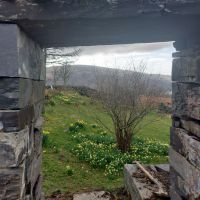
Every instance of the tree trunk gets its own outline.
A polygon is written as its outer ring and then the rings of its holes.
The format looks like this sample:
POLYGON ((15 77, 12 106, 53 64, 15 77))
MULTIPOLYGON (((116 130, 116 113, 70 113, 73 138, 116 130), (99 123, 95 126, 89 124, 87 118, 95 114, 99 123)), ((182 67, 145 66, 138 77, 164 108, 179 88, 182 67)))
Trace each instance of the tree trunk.
POLYGON ((121 129, 117 128, 115 132, 116 135, 117 145, 120 151, 121 150, 123 152, 130 152, 131 150, 132 134, 133 136, 131 129, 129 128, 125 129, 121 129))

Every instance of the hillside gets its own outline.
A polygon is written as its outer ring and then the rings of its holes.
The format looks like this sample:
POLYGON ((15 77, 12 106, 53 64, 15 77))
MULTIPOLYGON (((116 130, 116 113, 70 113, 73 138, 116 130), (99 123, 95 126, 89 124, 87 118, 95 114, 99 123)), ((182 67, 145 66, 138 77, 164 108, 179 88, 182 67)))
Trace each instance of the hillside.
POLYGON ((50 100, 45 102, 45 111, 44 116, 45 122, 44 126, 43 149, 43 175, 44 179, 43 186, 46 195, 50 195, 53 192, 59 190, 63 192, 75 192, 97 190, 102 188, 109 191, 115 188, 119 188, 123 187, 123 167, 125 163, 132 163, 134 159, 144 163, 166 163, 168 159, 169 129, 171 121, 170 115, 156 113, 150 113, 141 123, 142 128, 134 137, 132 141, 133 148, 129 156, 117 150, 115 137, 113 133, 109 131, 96 121, 96 116, 107 125, 105 126, 113 130, 112 122, 109 116, 103 111, 101 106, 88 97, 82 96, 73 91, 67 91, 59 93, 53 91, 49 91, 50 100))
MULTIPOLYGON (((101 75, 103 75, 107 73, 108 68, 98 67, 99 66, 82 65, 73 65, 72 68, 72 70, 68 83, 69 86, 83 86, 88 87, 94 89, 96 88, 95 81, 96 83, 96 74, 101 75)), ((155 85, 157 84, 161 86, 164 90, 171 91, 171 76, 165 75, 152 74, 150 78, 154 84, 155 85)), ((50 68, 47 68, 47 85, 53 84, 52 83, 53 78, 52 72, 53 68, 52 67, 48 67, 50 68)), ((62 85, 63 83, 62 81, 58 81, 57 85, 62 85)))

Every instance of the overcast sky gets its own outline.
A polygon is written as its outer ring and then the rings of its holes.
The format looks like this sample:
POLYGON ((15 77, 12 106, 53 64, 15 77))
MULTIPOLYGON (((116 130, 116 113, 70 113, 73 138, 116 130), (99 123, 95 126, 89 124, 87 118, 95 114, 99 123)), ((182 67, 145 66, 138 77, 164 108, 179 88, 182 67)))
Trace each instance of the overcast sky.
MULTIPOLYGON (((147 73, 163 74, 170 75, 172 66, 172 54, 175 50, 173 47, 172 42, 165 42, 163 43, 134 44, 122 45, 109 45, 103 46, 81 47, 76 47, 81 49, 81 52, 74 64, 87 65, 92 65, 105 67, 120 68, 128 68, 130 63, 134 60, 135 64, 137 64, 142 61, 147 63, 147 73)), ((64 49, 63 52, 68 52, 72 49, 64 49)), ((60 63, 56 64, 59 65, 60 63)))

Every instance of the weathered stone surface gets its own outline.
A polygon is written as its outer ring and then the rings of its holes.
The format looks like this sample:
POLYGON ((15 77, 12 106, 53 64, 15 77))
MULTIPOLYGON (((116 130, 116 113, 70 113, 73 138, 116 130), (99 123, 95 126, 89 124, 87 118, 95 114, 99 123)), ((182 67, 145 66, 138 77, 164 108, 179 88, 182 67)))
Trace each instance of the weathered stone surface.
POLYGON ((24 164, 23 164, 17 168, 0 169, 0 199, 3 200, 18 200, 24 199, 25 191, 25 187, 24 172, 25 172, 24 168, 24 164))
POLYGON ((193 190, 187 182, 187 181, 184 180, 175 169, 171 168, 171 181, 170 192, 172 196, 170 196, 172 200, 174 198, 176 200, 180 199, 194 200, 198 199, 199 196, 198 196, 197 192, 193 190))
POLYGON ((34 130, 41 132, 42 132, 42 128, 44 120, 43 117, 39 117, 38 120, 37 118, 33 126, 34 128, 34 130))
POLYGON ((171 137, 170 139, 172 148, 182 155, 183 156, 194 166, 200 170, 200 142, 193 136, 188 135, 188 132, 183 129, 173 128, 171 130, 171 137))
POLYGON ((44 200, 42 190, 42 176, 40 175, 37 180, 34 186, 33 191, 33 199, 36 200, 44 200))
POLYGON ((34 104, 44 99, 44 94, 45 82, 43 81, 34 81, 29 79, 15 78, 0 78, 0 109, 5 109, 9 110, 10 109, 21 109, 34 104))
POLYGON ((34 122, 40 117, 44 109, 44 100, 42 100, 40 101, 35 104, 34 105, 34 122))
POLYGON ((16 110, 0 111, 0 121, 3 127, 3 131, 6 132, 14 132, 22 130, 25 126, 30 125, 34 118, 34 108, 35 107, 31 106, 21 110, 16 110))
POLYGON ((196 56, 192 56, 177 58, 173 60, 172 77, 172 81, 189 82, 191 82, 200 83, 200 55, 196 56))
POLYGON ((189 188, 187 184, 183 185, 183 180, 180 176, 174 169, 174 168, 171 167, 170 170, 170 195, 171 199, 177 200, 180 199, 182 200, 182 198, 184 199, 188 199, 188 197, 190 194, 189 188))
POLYGON ((173 83, 172 86, 173 93, 172 97, 173 105, 173 111, 175 116, 184 117, 188 117, 200 120, 200 85, 196 84, 177 83, 173 83))
POLYGON ((0 110, 0 123, 3 131, 6 132, 13 132, 23 130, 26 125, 30 125, 33 121, 34 122, 40 117, 43 110, 43 100, 37 103, 32 106, 25 107, 24 109, 18 110, 7 110, 9 111, 4 110, 0 110))
MULTIPOLYGON (((200 170, 199 170, 188 162, 184 157, 175 151, 171 148, 170 151, 170 164, 173 169, 179 174, 178 181, 179 185, 178 187, 182 193, 185 193, 185 196, 189 196, 192 195, 196 198, 199 197, 200 193, 200 170)), ((173 174, 172 171, 171 174, 173 174)))
POLYGON ((34 138, 34 151, 35 155, 39 156, 37 155, 41 154, 42 150, 42 132, 41 132, 37 129, 38 130, 34 129, 34 134, 33 132, 34 138))
POLYGON ((141 183, 137 182, 135 178, 131 175, 137 171, 137 166, 136 166, 132 164, 126 164, 124 167, 124 181, 127 192, 128 191, 130 195, 132 200, 143 200, 144 197, 149 198, 149 200, 152 194, 149 190, 144 187, 145 186, 145 182, 143 185, 141 183), (139 188, 142 188, 140 191, 139 188))
POLYGON ((182 119, 180 120, 181 122, 181 127, 183 128, 192 134, 198 137, 199 139, 200 137, 200 126, 199 122, 198 122, 194 120, 195 121, 190 120, 186 120, 182 119))
MULTIPOLYGON (((182 51, 179 51, 179 50, 176 52, 172 53, 173 58, 178 58, 182 57, 186 58, 188 57, 192 57, 194 58, 199 57, 200 53, 200 48, 197 41, 195 41, 195 44, 198 46, 193 45, 193 47, 188 48, 188 44, 184 46, 186 47, 180 50, 182 51)), ((176 47, 177 42, 176 43, 175 41, 174 46, 177 50, 177 46, 176 47)), ((183 43, 182 40, 181 43, 183 43)), ((185 41, 186 43, 188 42, 186 41, 185 41)), ((191 38, 190 39, 191 41, 191 38)))
POLYGON ((115 1, 107 0, 101 0, 97 1, 93 0, 80 0, 81 6, 79 4, 77 0, 49 1, 25 1, 17 1, 13 2, 1 0, 0 3, 0 17, 1 21, 9 21, 10 20, 18 23, 30 36, 41 44, 46 47, 77 46, 81 46, 111 44, 126 44, 146 42, 173 41, 181 37, 185 39, 188 35, 188 32, 195 32, 193 31, 199 24, 199 17, 193 13, 199 13, 199 2, 184 2, 171 1, 169 6, 169 0, 167 2, 167 8, 170 8, 170 12, 165 12, 165 10, 159 6, 160 0, 156 1, 152 0, 147 1, 125 0, 115 1), (112 9, 112 2, 119 2, 117 9, 112 9))
POLYGON ((45 80, 45 51, 35 42, 26 36, 26 34, 22 32, 18 26, 14 24, 0 24, 0 31, 1 35, 0 40, 0 61, 1 59, 0 68, 0 76, 9 77, 15 77, 28 78, 36 80, 45 80))
POLYGON ((154 166, 158 171, 161 170, 168 172, 169 172, 170 168, 169 164, 157 164, 159 165, 154 165, 154 166))
MULTIPOLYGON (((27 159, 26 166, 26 181, 29 185, 31 192, 33 192, 34 188, 37 183, 36 183, 38 179, 41 175, 41 166, 42 160, 42 156, 41 154, 38 156, 34 155, 33 160, 31 156, 30 155, 27 159)), ((33 195, 32 193, 31 195, 33 195)))
POLYGON ((180 197, 178 193, 177 195, 177 193, 173 187, 171 190, 170 188, 170 199, 173 200, 182 200, 182 199, 181 195, 180 197))
POLYGON ((19 132, 11 133, 7 134, 9 133, 0 132, 0 168, 13 167, 17 167, 25 158, 27 154, 28 146, 29 133, 29 129, 27 128, 19 132))
POLYGON ((27 199, 41 200, 42 196, 41 187, 42 185, 41 180, 42 135, 41 132, 41 120, 38 119, 41 115, 43 107, 45 80, 44 82, 45 76, 44 66, 45 60, 45 53, 38 44, 29 39, 16 25, 8 25, 0 25, 0 31, 1 35, 0 40, 0 60, 2 61, 0 64, 0 199, 5 200, 23 200, 27 199))
MULTIPOLYGON (((135 2, 131 0, 117 0, 113 1, 101 0, 98 1, 94 0, 87 1, 83 0, 82 1, 60 0, 54 1, 44 0, 42 1, 20 1, 14 2, 0 1, 1 8, 0 10, 2 14, 0 17, 2 21, 3 19, 10 20, 30 19, 35 20, 46 20, 63 19, 61 20, 70 19, 82 18, 99 19, 106 19, 120 17, 133 17, 150 14, 153 14, 153 16, 160 13, 162 9, 158 6, 165 1, 159 0, 151 0, 142 2, 138 1, 135 2), (53 15, 51 14, 53 11, 53 15), (54 11, 57 10, 57 12, 54 11)), ((182 14, 180 15, 189 14, 199 14, 199 0, 168 0, 167 5, 170 10, 168 14, 182 14)))
POLYGON ((90 192, 75 194, 73 196, 73 200, 110 200, 111 198, 111 196, 104 191, 92 191, 94 192, 90 192))

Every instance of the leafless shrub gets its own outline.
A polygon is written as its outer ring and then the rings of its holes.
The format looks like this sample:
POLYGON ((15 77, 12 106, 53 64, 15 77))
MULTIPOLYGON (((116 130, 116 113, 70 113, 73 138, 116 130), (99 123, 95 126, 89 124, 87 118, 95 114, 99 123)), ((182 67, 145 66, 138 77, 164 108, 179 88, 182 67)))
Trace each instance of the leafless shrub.
MULTIPOLYGON (((111 118, 114 126, 114 130, 116 137, 118 147, 121 151, 125 152, 130 151, 131 147, 131 143, 133 135, 137 132, 138 125, 145 116, 157 107, 158 103, 158 99, 161 95, 162 91, 159 87, 160 86, 150 83, 150 75, 145 74, 146 67, 146 63, 142 62, 136 66, 133 61, 130 67, 128 70, 108 69, 104 75, 99 76, 96 73, 97 81, 97 98, 102 104, 105 111, 111 118)), ((102 124, 104 123, 100 120, 99 120, 102 124)))

